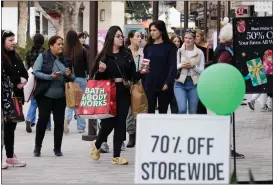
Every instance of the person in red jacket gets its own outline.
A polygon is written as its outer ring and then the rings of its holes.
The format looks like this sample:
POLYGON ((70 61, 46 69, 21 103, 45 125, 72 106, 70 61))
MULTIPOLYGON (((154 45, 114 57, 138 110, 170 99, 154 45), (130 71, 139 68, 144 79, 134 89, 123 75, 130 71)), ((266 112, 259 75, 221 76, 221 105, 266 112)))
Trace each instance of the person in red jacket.
MULTIPOLYGON (((217 61, 217 63, 225 63, 233 65, 233 55, 234 57, 233 48, 233 44, 232 46, 233 38, 233 32, 232 25, 229 23, 228 23, 220 30, 219 37, 220 43, 215 50, 215 56, 214 61, 217 61)), ((240 154, 231 149, 231 156, 232 158, 237 157, 235 158, 240 159, 241 159, 246 157, 242 154, 240 154)))

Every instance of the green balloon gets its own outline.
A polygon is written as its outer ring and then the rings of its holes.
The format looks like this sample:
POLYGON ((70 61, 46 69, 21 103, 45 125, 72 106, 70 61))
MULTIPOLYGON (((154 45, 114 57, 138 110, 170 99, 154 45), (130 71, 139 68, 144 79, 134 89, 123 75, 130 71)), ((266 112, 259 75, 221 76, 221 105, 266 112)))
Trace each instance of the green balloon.
POLYGON ((202 103, 210 110, 214 112, 219 115, 228 115, 234 112, 240 105, 244 97, 246 90, 244 78, 238 69, 231 65, 223 63, 218 63, 211 66, 205 69, 203 73, 201 73, 198 83, 197 87, 198 95, 202 103))

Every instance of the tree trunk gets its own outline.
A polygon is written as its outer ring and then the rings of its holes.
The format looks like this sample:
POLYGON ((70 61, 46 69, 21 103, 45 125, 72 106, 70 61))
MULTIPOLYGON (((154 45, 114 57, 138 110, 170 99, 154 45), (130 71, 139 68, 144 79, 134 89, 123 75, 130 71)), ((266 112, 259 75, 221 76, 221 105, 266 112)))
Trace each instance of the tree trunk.
POLYGON ((64 15, 65 14, 61 13, 59 21, 59 25, 60 26, 56 27, 56 34, 61 37, 64 38, 65 34, 64 36, 64 15))
POLYGON ((27 22, 29 18, 27 9, 28 5, 28 2, 26 1, 19 1, 18 7, 19 9, 19 17, 18 34, 18 39, 17 44, 18 42, 18 47, 25 48, 26 44, 26 36, 27 22))
POLYGON ((82 3, 78 1, 74 1, 71 3, 73 8, 71 11, 71 21, 70 19, 71 23, 70 21, 71 29, 72 29, 76 31, 78 30, 78 22, 79 12, 79 8, 81 4, 82 3))
MULTIPOLYGON (((54 26, 56 30, 56 34, 59 36, 64 37, 64 15, 61 11, 57 12, 60 14, 60 18, 59 21, 54 20, 54 19, 47 14, 43 8, 42 8, 37 0, 33 1, 34 3, 34 5, 37 9, 37 11, 41 12, 44 17, 54 26)), ((62 8, 61 8, 62 10, 64 9, 62 8)))
POLYGON ((70 11, 71 8, 70 7, 69 2, 63 2, 64 4, 64 13, 63 11, 64 15, 64 37, 71 28, 70 21, 71 16, 70 11))

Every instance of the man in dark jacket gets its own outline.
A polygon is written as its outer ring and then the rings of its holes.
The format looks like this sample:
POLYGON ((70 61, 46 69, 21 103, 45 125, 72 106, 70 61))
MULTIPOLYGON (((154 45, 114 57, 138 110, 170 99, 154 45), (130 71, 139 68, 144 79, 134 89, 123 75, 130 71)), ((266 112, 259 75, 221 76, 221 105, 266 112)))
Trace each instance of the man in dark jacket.
MULTIPOLYGON (((34 36, 33 41, 33 46, 30 51, 28 51, 26 55, 26 59, 27 69, 32 68, 36 60, 40 53, 44 52, 46 50, 43 46, 44 42, 44 36, 41 34, 38 33, 34 36)), ((26 121, 26 131, 29 133, 33 132, 32 131, 31 127, 35 126, 36 114, 37 105, 36 98, 35 100, 32 96, 31 100, 31 104, 28 111, 26 121)), ((50 119, 47 126, 47 130, 50 131, 51 129, 51 123, 50 119)))

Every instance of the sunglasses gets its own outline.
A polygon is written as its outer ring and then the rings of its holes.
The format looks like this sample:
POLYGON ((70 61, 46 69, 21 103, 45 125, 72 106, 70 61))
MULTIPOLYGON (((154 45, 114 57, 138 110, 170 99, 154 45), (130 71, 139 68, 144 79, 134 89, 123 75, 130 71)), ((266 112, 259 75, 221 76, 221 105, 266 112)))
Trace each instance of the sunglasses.
POLYGON ((185 30, 185 33, 189 33, 196 34, 196 30, 189 28, 185 30))
POLYGON ((2 34, 3 37, 5 35, 3 34, 8 34, 13 32, 9 30, 4 30, 2 34))

